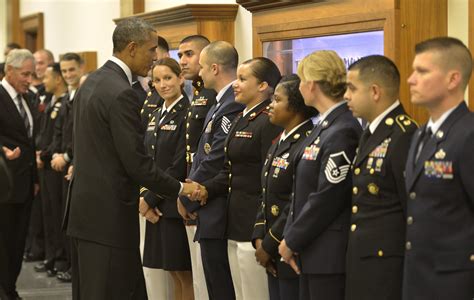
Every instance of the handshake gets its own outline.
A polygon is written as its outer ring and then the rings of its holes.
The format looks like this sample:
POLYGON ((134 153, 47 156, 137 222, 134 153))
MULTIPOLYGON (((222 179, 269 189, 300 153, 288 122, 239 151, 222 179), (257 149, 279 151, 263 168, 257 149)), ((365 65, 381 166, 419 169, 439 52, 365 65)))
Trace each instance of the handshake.
POLYGON ((183 188, 180 194, 180 195, 188 197, 191 201, 195 201, 200 202, 201 207, 202 206, 206 204, 208 196, 208 193, 205 187, 205 186, 202 185, 189 179, 185 179, 187 180, 183 183, 183 188))

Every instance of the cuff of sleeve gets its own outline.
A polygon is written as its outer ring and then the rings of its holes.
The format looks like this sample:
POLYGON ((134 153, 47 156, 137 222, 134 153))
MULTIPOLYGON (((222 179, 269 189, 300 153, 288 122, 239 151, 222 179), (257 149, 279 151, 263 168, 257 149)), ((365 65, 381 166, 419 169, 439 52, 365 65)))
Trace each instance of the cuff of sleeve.
POLYGON ((157 196, 152 192, 151 191, 147 191, 146 193, 145 191, 144 198, 145 202, 150 206, 148 207, 156 208, 158 205, 159 200, 157 196))
POLYGON ((184 187, 182 182, 179 182, 180 186, 179 193, 177 194, 181 194, 183 190, 184 187))
POLYGON ((277 257, 278 255, 278 247, 281 241, 280 237, 277 237, 270 229, 264 238, 262 242, 262 245, 263 249, 273 257, 277 257))
POLYGON ((64 153, 63 156, 64 160, 68 163, 72 160, 71 159, 68 154, 69 153, 64 153))

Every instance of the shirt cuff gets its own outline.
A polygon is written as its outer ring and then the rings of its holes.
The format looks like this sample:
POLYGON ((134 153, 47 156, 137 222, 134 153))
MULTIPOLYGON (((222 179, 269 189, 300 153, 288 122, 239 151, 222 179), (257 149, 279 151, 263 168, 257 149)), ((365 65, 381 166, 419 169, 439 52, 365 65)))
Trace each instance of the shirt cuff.
POLYGON ((180 195, 183 190, 183 183, 182 182, 178 182, 180 183, 180 187, 178 195, 180 195))

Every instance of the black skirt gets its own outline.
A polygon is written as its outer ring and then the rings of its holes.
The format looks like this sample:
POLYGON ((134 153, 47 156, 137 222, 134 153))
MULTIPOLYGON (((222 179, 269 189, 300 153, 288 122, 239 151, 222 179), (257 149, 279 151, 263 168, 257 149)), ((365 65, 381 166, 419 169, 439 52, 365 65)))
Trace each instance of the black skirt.
POLYGON ((184 224, 182 219, 178 218, 164 218, 162 217, 155 225, 147 221, 146 226, 143 262, 144 267, 160 269, 171 271, 191 271, 191 261, 188 241, 184 224))

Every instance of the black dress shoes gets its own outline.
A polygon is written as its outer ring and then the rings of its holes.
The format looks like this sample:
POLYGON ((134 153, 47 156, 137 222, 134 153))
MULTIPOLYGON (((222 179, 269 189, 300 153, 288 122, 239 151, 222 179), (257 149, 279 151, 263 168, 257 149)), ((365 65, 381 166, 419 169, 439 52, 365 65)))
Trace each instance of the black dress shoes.
POLYGON ((58 280, 62 282, 66 282, 68 283, 72 282, 72 275, 70 270, 63 272, 59 272, 56 277, 57 277, 58 280))
POLYGON ((53 270, 54 269, 54 265, 55 261, 53 260, 43 260, 45 261, 41 262, 34 266, 35 271, 38 272, 45 272, 49 270, 53 270))

